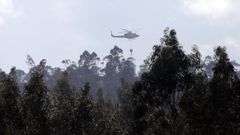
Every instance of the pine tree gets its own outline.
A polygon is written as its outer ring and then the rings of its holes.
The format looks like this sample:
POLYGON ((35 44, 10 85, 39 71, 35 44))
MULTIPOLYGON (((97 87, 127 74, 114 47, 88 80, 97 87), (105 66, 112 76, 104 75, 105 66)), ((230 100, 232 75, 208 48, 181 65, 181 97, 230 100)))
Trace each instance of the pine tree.
POLYGON ((49 119, 48 115, 49 105, 48 90, 44 83, 43 78, 43 73, 42 75, 45 65, 45 60, 42 60, 38 66, 34 68, 31 72, 31 78, 27 84, 25 85, 21 104, 22 106, 23 117, 25 126, 24 125, 23 134, 26 135, 40 135, 45 134, 43 135, 48 135, 50 134, 49 123, 49 119))
POLYGON ((68 78, 68 74, 66 71, 62 74, 61 78, 58 79, 55 86, 53 90, 52 100, 51 119, 52 130, 52 134, 61 135, 70 135, 71 133, 71 123, 73 119, 73 111, 72 113, 74 101, 73 96, 73 91, 70 86, 68 78))

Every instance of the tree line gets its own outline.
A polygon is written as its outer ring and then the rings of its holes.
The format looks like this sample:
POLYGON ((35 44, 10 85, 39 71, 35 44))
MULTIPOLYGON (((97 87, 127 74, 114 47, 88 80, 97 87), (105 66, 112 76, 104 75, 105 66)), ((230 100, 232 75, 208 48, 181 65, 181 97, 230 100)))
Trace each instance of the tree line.
POLYGON ((68 65, 65 71, 60 70, 53 82, 52 87, 48 86, 46 79, 46 73, 49 68, 46 64, 46 60, 43 60, 36 66, 31 57, 28 57, 28 64, 33 65, 24 84, 19 84, 19 71, 14 68, 8 74, 4 72, 0 72, 0 134, 5 135, 95 135, 203 135, 240 135, 240 81, 236 68, 238 65, 235 61, 230 61, 225 47, 218 46, 214 50, 214 58, 208 57, 203 61, 197 46, 193 46, 191 54, 186 54, 183 50, 177 38, 176 30, 166 29, 159 45, 155 45, 152 52, 141 67, 142 71, 137 78, 134 74, 135 81, 129 81, 127 78, 130 72, 135 74, 135 68, 116 70, 116 63, 121 63, 121 69, 123 63, 132 65, 133 63, 129 60, 123 60, 119 61, 119 53, 121 49, 115 46, 111 51, 109 56, 105 57, 108 61, 103 69, 99 69, 95 60, 99 60, 95 53, 84 52, 81 56, 77 66, 68 60, 62 62, 68 65), (114 96, 117 96, 117 100, 104 96, 105 90, 105 86, 111 85, 108 92, 116 91, 114 96), (103 71, 104 75, 98 75, 102 79, 90 80, 93 75, 91 71, 99 71, 103 71), (76 71, 86 73, 86 76, 73 76, 72 74, 78 75, 76 71), (90 93, 92 89, 96 89, 95 95, 90 93), (83 83, 80 88, 78 83, 83 83), (126 74, 120 77, 120 73, 126 74), (100 83, 102 85, 91 85, 100 83))
MULTIPOLYGON (((91 89, 90 94, 94 96, 99 88, 103 88, 104 97, 110 98, 115 101, 117 101, 118 90, 121 86, 121 78, 130 83, 134 83, 138 77, 136 71, 135 58, 132 57, 132 48, 129 53, 130 53, 129 57, 124 57, 123 50, 117 46, 114 46, 110 51, 108 55, 107 55, 102 59, 94 52, 91 53, 87 50, 83 52, 80 56, 78 61, 76 62, 69 59, 62 60, 62 64, 64 65, 64 69, 57 67, 53 67, 47 64, 43 70, 43 79, 45 83, 49 89, 53 89, 56 81, 60 76, 63 70, 67 71, 69 78, 69 82, 72 87, 79 88, 84 86, 85 82, 91 82, 91 89)), ((29 81, 31 77, 31 71, 37 66, 34 60, 29 54, 27 57, 27 64, 29 65, 30 69, 29 73, 26 73, 22 70, 16 69, 17 78, 17 82, 19 86, 21 91, 23 91, 24 83, 29 81)))

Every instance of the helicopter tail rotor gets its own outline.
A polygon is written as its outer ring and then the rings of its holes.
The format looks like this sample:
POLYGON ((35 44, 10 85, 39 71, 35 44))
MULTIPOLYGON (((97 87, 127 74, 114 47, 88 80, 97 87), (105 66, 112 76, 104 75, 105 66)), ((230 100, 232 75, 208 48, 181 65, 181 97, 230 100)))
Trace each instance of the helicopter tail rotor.
POLYGON ((112 30, 111 32, 111 36, 114 37, 113 33, 112 35, 112 30))

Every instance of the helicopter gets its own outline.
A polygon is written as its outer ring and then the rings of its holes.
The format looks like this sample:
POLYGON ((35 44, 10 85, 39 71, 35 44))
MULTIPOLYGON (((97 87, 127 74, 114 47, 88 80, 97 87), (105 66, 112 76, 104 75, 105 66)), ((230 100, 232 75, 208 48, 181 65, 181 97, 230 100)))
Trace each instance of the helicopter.
POLYGON ((112 30, 111 33, 111 37, 114 38, 121 38, 134 39, 139 37, 139 35, 135 33, 132 32, 132 31, 124 29, 122 29, 125 34, 123 35, 119 35, 117 36, 112 34, 112 30))

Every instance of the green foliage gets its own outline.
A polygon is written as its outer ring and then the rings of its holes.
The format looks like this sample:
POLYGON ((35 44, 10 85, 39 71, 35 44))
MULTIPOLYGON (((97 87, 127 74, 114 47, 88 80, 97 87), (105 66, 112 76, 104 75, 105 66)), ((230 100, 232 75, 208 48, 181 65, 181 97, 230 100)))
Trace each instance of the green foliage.
POLYGON ((105 89, 107 94, 110 95, 113 100, 116 101, 117 93, 117 89, 119 88, 120 80, 118 75, 118 71, 120 71, 121 62, 123 58, 123 50, 116 46, 115 45, 113 49, 111 49, 110 54, 105 57, 104 59, 106 62, 106 63, 105 67, 100 71, 105 74, 103 77, 103 89, 105 89))
POLYGON ((237 90, 238 92, 240 88, 239 85, 239 79, 236 74, 233 66, 230 62, 225 47, 217 47, 215 50, 215 66, 213 69, 213 77, 209 83, 207 99, 208 103, 208 107, 209 125, 211 129, 214 134, 225 134, 232 135, 239 134, 239 127, 237 127, 239 124, 238 117, 239 111, 236 107, 236 101, 238 97, 237 90))
POLYGON ((131 88, 132 90, 132 84, 131 84, 123 79, 122 80, 122 87, 123 88, 119 89, 119 118, 121 129, 123 130, 123 134, 126 135, 130 134, 132 132, 133 116, 133 110, 132 97, 132 93, 131 88))
POLYGON ((44 63, 40 63, 40 64, 36 69, 32 71, 31 78, 27 84, 25 85, 23 94, 22 99, 22 109, 24 124, 23 134, 26 135, 46 135, 50 134, 49 121, 48 113, 49 111, 49 105, 48 90, 43 81, 42 69, 44 68, 44 63))
POLYGON ((73 134, 78 135, 90 134, 93 132, 93 128, 94 126, 92 113, 94 105, 94 104, 91 98, 89 97, 90 85, 89 83, 86 83, 84 87, 81 91, 81 93, 77 94, 77 98, 75 104, 74 110, 73 111, 74 119, 72 124, 73 128, 73 134))
POLYGON ((22 122, 22 116, 20 111, 19 100, 20 96, 18 88, 16 82, 16 75, 15 68, 12 68, 10 74, 8 75, 2 72, 0 74, 0 124, 0 134, 7 135, 14 135, 21 134, 21 130, 23 125, 22 122))
POLYGON ((28 56, 28 63, 31 67, 30 73, 27 75, 22 72, 17 73, 14 67, 9 74, 0 71, 0 134, 5 135, 120 135, 240 135, 240 81, 234 67, 239 65, 235 62, 229 60, 225 47, 216 47, 213 59, 209 56, 203 61, 196 45, 192 47, 192 51, 188 56, 183 50, 177 38, 176 31, 168 28, 164 31, 164 35, 161 39, 161 44, 153 46, 153 52, 141 67, 140 78, 136 78, 135 69, 134 58, 130 57, 126 59, 123 58, 123 50, 116 46, 111 50, 109 55, 105 57, 106 64, 102 71, 103 75, 99 75, 100 68, 97 65, 99 58, 96 53, 83 52, 77 65, 69 60, 62 61, 69 67, 63 73, 60 69, 54 69, 49 66, 45 67, 46 61, 43 59, 37 67, 32 58, 28 56), (17 78, 18 74, 22 76, 26 75, 27 82, 24 86, 21 84, 22 93, 19 92, 18 83, 23 79, 17 78), (71 86, 80 87, 79 91, 71 86), (91 86, 87 81, 92 81, 91 86), (51 76, 49 70, 53 71, 51 76), (47 81, 51 83, 46 85, 47 81))
POLYGON ((207 74, 204 70, 204 64, 201 60, 201 55, 197 48, 197 46, 193 46, 192 52, 189 56, 191 65, 189 70, 192 75, 192 80, 191 85, 187 91, 185 91, 182 97, 180 102, 180 106, 182 113, 184 116, 185 129, 185 133, 191 135, 199 135, 206 134, 209 132, 209 128, 206 121, 205 117, 207 116, 206 112, 207 108, 205 108, 205 104, 207 104, 206 99, 208 81, 207 74))
POLYGON ((89 51, 84 51, 80 56, 80 58, 78 62, 78 68, 77 66, 73 64, 67 68, 67 73, 68 71, 69 75, 70 84, 75 87, 80 88, 78 87, 83 87, 85 82, 91 82, 92 89, 91 94, 95 95, 97 90, 99 87, 99 72, 100 68, 97 65, 100 60, 100 59, 95 52, 91 53, 87 52, 89 51))
POLYGON ((51 116, 52 134, 61 135, 67 135, 71 134, 71 123, 73 119, 73 114, 72 109, 73 111, 74 98, 73 91, 70 87, 70 86, 68 78, 68 73, 66 72, 65 71, 62 75, 62 76, 57 82, 54 88, 52 96, 52 101, 51 116))
POLYGON ((93 134, 97 134, 95 135, 101 134, 105 134, 106 130, 107 130, 106 125, 107 119, 107 115, 105 107, 105 103, 102 91, 102 89, 99 89, 97 92, 97 93, 94 103, 94 107, 92 112, 93 117, 94 129, 93 128, 94 132, 93 134))
POLYGON ((179 111, 179 106, 178 104, 181 97, 181 93, 187 90, 189 86, 191 79, 191 75, 189 71, 190 61, 187 55, 185 55, 180 46, 177 39, 175 30, 168 31, 170 30, 166 29, 164 33, 165 34, 162 40, 162 45, 154 45, 154 50, 151 57, 149 58, 148 62, 150 66, 150 71, 142 75, 141 80, 136 83, 133 89, 134 120, 135 121, 134 132, 138 134, 149 134, 145 132, 153 132, 157 134, 161 131, 167 134, 181 134, 181 131, 179 127, 181 124, 178 120, 180 116, 179 111))

